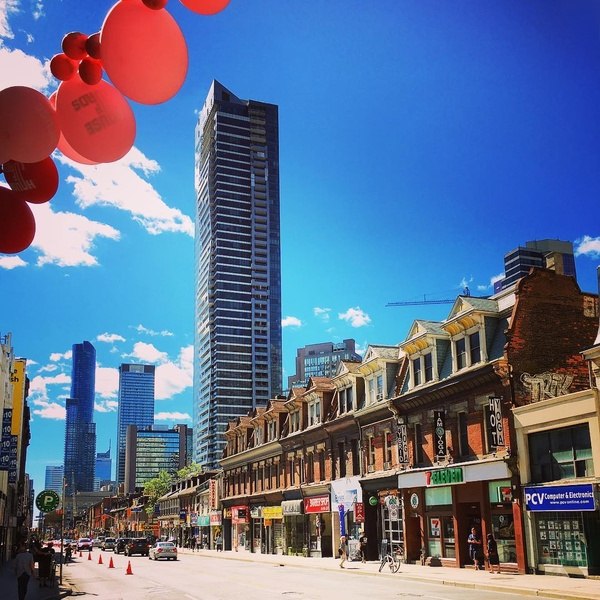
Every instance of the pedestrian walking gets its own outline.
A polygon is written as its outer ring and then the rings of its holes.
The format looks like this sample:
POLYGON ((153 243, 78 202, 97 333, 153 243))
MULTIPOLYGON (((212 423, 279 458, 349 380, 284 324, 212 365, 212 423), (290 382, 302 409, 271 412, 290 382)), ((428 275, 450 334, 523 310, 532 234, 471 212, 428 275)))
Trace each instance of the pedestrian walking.
POLYGON ((195 536, 191 536, 190 541, 190 547, 193 553, 194 551, 195 553, 196 545, 196 538, 195 536))
POLYGON ((28 552, 24 543, 20 543, 18 546, 17 553, 14 560, 13 565, 18 584, 18 600, 23 600, 25 599, 30 578, 35 578, 34 563, 32 554, 28 552))
POLYGON ((217 533, 215 540, 216 548, 217 552, 222 551, 223 547, 223 539, 221 533, 219 533, 221 532, 217 533))
POLYGON ((482 560, 483 548, 483 544, 481 538, 478 534, 476 528, 473 527, 468 537, 469 551, 469 556, 473 561, 476 569, 479 569, 483 567, 481 564, 482 560))
POLYGON ((347 541, 346 536, 342 535, 340 538, 340 545, 338 551, 339 556, 341 560, 340 563, 340 568, 344 568, 344 564, 348 557, 348 545, 347 541))
POLYGON ((363 533, 365 532, 361 530, 359 539, 361 558, 362 563, 366 563, 367 545, 368 541, 367 536, 363 533))
POLYGON ((491 573, 494 573, 494 567, 497 567, 497 573, 500 574, 500 563, 497 545, 497 543, 492 533, 487 533, 487 558, 491 573))

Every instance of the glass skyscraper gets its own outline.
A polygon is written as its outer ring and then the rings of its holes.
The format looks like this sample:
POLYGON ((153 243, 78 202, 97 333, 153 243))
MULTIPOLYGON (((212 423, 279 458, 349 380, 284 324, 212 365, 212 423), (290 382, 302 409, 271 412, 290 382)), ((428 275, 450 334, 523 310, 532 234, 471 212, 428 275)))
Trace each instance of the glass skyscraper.
POLYGON ((98 452, 96 458, 96 467, 95 472, 96 486, 99 490, 103 486, 108 485, 112 480, 112 468, 111 449, 110 448, 105 452, 98 452))
POLYGON ((66 402, 66 426, 64 464, 64 475, 67 486, 66 491, 67 495, 72 495, 76 492, 94 491, 94 479, 96 448, 96 429, 93 420, 95 393, 96 350, 90 342, 85 341, 81 344, 73 344, 72 349, 72 362, 71 393, 66 402))
POLYGON ((195 170, 196 204, 195 273, 194 441, 194 459, 208 470, 217 467, 224 447, 224 433, 228 422, 265 403, 281 391, 282 376, 280 218, 278 109, 276 105, 239 98, 214 80, 199 117, 196 132, 195 170))
POLYGON ((120 364, 119 369, 118 423, 117 440, 117 484, 123 483, 125 479, 125 457, 127 429, 129 425, 135 425, 139 428, 147 428, 154 424, 155 376, 155 366, 144 364, 120 364))
POLYGON ((46 466, 45 473, 45 490, 52 490, 58 493, 60 497, 62 493, 63 476, 64 470, 62 465, 60 466, 46 466))

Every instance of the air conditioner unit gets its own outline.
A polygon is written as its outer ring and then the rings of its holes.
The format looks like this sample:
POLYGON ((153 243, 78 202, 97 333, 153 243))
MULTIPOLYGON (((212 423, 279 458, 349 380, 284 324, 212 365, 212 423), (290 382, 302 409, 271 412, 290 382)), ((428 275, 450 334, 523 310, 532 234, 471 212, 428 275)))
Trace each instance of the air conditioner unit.
POLYGON ((373 473, 375 469, 375 465, 368 465, 367 468, 367 472, 369 473, 373 473))

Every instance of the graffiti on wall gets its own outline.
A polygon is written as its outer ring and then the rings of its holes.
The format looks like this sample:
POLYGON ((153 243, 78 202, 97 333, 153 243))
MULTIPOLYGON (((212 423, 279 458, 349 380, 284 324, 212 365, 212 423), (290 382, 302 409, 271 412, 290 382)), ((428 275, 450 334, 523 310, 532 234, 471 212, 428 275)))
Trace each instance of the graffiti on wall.
POLYGON ((521 380, 525 389, 529 391, 531 398, 531 402, 538 402, 547 398, 552 398, 561 396, 569 393, 569 389, 573 381, 573 375, 546 372, 545 373, 532 375, 528 373, 522 373, 521 380))

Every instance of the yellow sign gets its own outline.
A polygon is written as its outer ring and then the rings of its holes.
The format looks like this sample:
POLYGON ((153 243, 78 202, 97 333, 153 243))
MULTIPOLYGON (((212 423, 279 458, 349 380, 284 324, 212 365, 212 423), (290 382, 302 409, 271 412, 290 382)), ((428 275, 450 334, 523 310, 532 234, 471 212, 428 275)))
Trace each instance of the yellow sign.
POLYGON ((281 506, 264 506, 262 513, 264 519, 282 519, 282 510, 281 506))
POLYGON ((20 435, 23 414, 25 383, 25 361, 17 358, 13 363, 13 371, 11 374, 10 380, 13 385, 13 407, 11 427, 11 435, 20 435))

